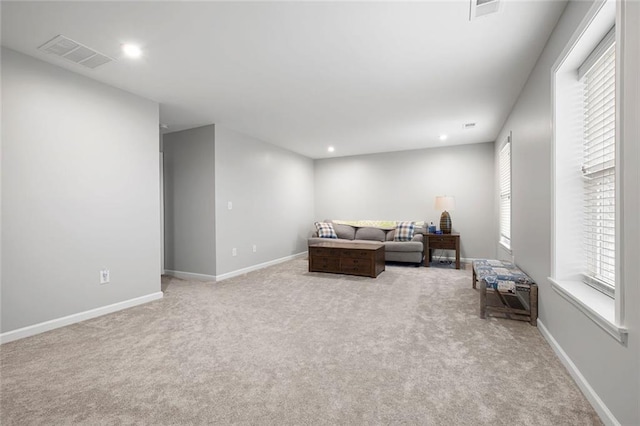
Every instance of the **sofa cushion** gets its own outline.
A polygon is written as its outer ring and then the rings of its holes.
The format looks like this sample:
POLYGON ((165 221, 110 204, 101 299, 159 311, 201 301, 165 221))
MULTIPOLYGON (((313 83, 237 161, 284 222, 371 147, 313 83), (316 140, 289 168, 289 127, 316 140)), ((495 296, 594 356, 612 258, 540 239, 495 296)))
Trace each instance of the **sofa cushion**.
POLYGON ((308 246, 315 244, 324 243, 329 243, 327 242, 340 244, 343 243, 368 243, 375 244, 378 242, 372 241, 358 241, 343 239, 331 239, 316 237, 311 237, 307 239, 308 243, 308 246))
POLYGON ((385 251, 392 252, 418 252, 422 253, 423 249, 423 243, 415 241, 403 242, 392 241, 384 242, 385 251))
POLYGON ((353 240, 355 237, 355 229, 353 226, 333 223, 333 226, 338 238, 342 239, 353 240))
POLYGON ((323 238, 330 238, 334 239, 338 238, 336 233, 331 223, 323 222, 315 222, 315 225, 318 233, 318 237, 323 238))
POLYGON ((363 227, 357 229, 355 235, 355 240, 367 240, 383 242, 385 241, 385 233, 382 229, 370 227, 363 227))
POLYGON ((411 241, 414 235, 415 226, 414 222, 398 222, 396 226, 394 240, 398 242, 405 241, 411 241))

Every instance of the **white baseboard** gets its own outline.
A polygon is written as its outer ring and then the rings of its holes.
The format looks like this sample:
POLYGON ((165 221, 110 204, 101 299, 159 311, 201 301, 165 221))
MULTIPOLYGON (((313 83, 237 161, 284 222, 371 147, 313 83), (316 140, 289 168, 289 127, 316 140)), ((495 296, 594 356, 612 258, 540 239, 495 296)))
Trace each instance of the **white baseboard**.
POLYGON ((605 425, 619 426, 620 424, 615 417, 585 378, 573 362, 550 333, 538 317, 537 323, 538 329, 547 341, 570 374, 605 425))
POLYGON ((216 276, 203 274, 186 272, 180 271, 169 270, 165 270, 165 274, 171 276, 182 279, 186 280, 207 281, 216 281, 216 276))
POLYGON ((288 256, 252 266, 216 276, 216 281, 220 281, 248 273, 254 271, 278 264, 295 259, 307 257, 308 253, 307 251, 288 256))
POLYGON ((160 291, 155 293, 97 308, 44 322, 0 334, 0 344, 6 343, 28 337, 48 331, 90 319, 132 307, 163 298, 163 293, 160 291))

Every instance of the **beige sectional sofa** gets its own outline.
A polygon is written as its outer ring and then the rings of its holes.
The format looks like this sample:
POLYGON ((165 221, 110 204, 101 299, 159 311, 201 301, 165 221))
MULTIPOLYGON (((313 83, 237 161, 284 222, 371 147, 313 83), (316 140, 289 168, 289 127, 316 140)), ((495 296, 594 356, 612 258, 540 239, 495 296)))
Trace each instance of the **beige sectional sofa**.
POLYGON ((308 245, 323 242, 350 242, 373 243, 383 243, 385 247, 385 260, 391 262, 405 262, 419 264, 423 262, 425 250, 424 249, 424 239, 423 235, 426 231, 423 222, 417 222, 414 230, 414 234, 410 241, 394 241, 396 231, 395 222, 385 221, 353 221, 349 222, 343 221, 326 220, 322 222, 331 223, 338 238, 322 238, 318 237, 318 233, 314 227, 314 232, 308 240, 308 245))

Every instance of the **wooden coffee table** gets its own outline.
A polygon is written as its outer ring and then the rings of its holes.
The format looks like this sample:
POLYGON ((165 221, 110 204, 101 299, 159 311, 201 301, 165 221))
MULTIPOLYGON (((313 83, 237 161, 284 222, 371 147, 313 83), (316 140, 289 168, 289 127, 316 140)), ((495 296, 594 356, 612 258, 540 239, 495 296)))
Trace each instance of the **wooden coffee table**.
POLYGON ((385 270, 385 253, 383 244, 351 243, 323 242, 309 245, 309 272, 324 272, 363 276, 375 278, 385 270))

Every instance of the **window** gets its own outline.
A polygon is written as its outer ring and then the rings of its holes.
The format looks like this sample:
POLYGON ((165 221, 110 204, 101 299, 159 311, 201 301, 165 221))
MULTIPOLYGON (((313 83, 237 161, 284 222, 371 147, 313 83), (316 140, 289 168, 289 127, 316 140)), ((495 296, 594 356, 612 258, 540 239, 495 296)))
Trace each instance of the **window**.
POLYGON ((624 142, 616 127, 620 110, 620 99, 615 99, 618 88, 616 62, 616 5, 615 0, 605 0, 594 3, 552 68, 553 141, 552 220, 551 239, 552 247, 550 283, 555 291, 620 343, 626 344, 628 331, 624 325, 624 282, 619 270, 623 247, 620 243, 622 194, 619 182, 623 175, 618 145, 624 142))
POLYGON ((500 151, 499 156, 500 204, 500 243, 510 250, 511 232, 511 136, 509 136, 500 151))
POLYGON ((615 124, 615 54, 614 33, 612 29, 604 39, 589 56, 577 71, 583 86, 583 159, 581 169, 584 184, 583 189, 584 211, 584 228, 583 232, 586 260, 584 275, 585 282, 612 296, 615 288, 615 124))

